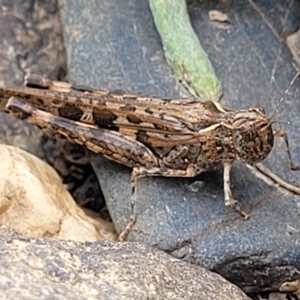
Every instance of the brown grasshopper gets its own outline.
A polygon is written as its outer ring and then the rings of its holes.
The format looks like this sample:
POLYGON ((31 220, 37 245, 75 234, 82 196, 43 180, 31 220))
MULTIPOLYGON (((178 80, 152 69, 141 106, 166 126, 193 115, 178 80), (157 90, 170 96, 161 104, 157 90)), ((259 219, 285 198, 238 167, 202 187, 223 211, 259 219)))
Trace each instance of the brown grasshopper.
MULTIPOLYGON (((29 74, 25 77, 25 87, 0 88, 0 110, 5 110, 17 117, 37 125, 47 132, 65 136, 72 142, 83 145, 93 152, 100 153, 109 159, 129 167, 133 168, 131 179, 132 192, 130 221, 118 239, 123 240, 131 230, 136 220, 135 194, 136 180, 142 176, 192 177, 210 169, 220 162, 224 167, 224 189, 225 205, 233 207, 237 211, 246 219, 250 216, 242 211, 233 198, 230 186, 230 171, 234 161, 238 159, 245 163, 252 165, 264 160, 268 155, 273 147, 274 137, 272 126, 272 117, 268 117, 263 109, 259 107, 253 107, 242 110, 231 110, 214 101, 199 102, 199 100, 192 98, 173 99, 169 100, 129 93, 121 91, 93 90, 75 86, 65 82, 51 81, 41 76, 29 74)), ((281 99, 279 103, 283 101, 284 97, 298 76, 298 72, 281 99)), ((288 151, 291 168, 296 168, 292 161, 289 149, 288 151)), ((284 136, 288 147, 287 135, 284 136)))

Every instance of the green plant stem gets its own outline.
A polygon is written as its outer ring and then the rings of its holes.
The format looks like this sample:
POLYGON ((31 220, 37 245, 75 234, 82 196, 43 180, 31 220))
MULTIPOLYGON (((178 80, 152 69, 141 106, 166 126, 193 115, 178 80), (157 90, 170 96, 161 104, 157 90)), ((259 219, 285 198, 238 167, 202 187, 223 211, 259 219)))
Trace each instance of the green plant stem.
POLYGON ((151 8, 155 24, 162 41, 167 62, 174 72, 176 77, 179 81, 187 83, 190 88, 195 91, 198 96, 204 100, 217 100, 222 93, 221 86, 207 55, 203 49, 191 25, 188 14, 185 0, 148 0, 151 8))

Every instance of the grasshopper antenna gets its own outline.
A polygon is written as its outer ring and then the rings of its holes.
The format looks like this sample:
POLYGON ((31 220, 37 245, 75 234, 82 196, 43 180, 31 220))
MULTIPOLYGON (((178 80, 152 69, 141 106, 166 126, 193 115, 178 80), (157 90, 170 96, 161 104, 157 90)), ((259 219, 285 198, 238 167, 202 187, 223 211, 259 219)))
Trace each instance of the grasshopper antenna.
POLYGON ((269 119, 271 120, 274 116, 278 110, 281 104, 284 100, 290 89, 300 74, 300 69, 299 69, 291 82, 283 94, 281 98, 274 111, 269 119))
POLYGON ((265 128, 266 129, 270 127, 275 123, 284 124, 290 124, 290 122, 289 121, 285 121, 273 120, 275 121, 271 121, 265 128))

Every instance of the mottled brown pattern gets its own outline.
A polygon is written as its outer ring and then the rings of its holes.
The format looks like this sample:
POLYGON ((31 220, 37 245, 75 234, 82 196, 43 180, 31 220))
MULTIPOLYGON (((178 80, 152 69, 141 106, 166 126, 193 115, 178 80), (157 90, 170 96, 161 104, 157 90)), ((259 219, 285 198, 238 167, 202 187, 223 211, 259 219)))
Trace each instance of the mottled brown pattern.
POLYGON ((116 121, 117 117, 117 116, 109 110, 105 109, 99 110, 101 109, 94 109, 92 113, 93 117, 93 123, 100 127, 103 126, 105 126, 112 125, 115 119, 116 121))
POLYGON ((133 106, 129 104, 124 105, 126 106, 122 106, 121 105, 120 110, 125 111, 132 112, 136 111, 136 107, 133 106))
MULTIPOLYGON (((38 125, 45 131, 66 136, 69 140, 85 146, 92 151, 102 154, 106 157, 117 162, 133 168, 132 179, 133 192, 136 179, 142 176, 157 176, 192 177, 211 168, 218 163, 222 163, 224 167, 224 183, 225 205, 233 207, 245 217, 249 217, 235 204, 230 187, 230 170, 236 157, 249 164, 256 163, 264 159, 270 152, 273 146, 273 133, 271 124, 263 109, 255 107, 242 110, 230 110, 223 107, 220 103, 211 101, 200 102, 195 99, 175 99, 167 100, 120 91, 108 92, 107 90, 75 89, 69 83, 55 82, 45 79, 41 79, 29 74, 26 78, 27 82, 42 82, 42 88, 14 88, 0 89, 0 109, 9 111, 18 117, 38 125)), ((132 204, 133 209, 131 221, 121 236, 121 240, 130 231, 135 221, 134 201, 132 204)))
POLYGON ((59 116, 70 119, 75 121, 79 121, 81 118, 83 114, 83 111, 79 108, 72 105, 66 105, 58 108, 59 116))
POLYGON ((142 122, 143 121, 138 118, 134 116, 127 116, 126 119, 127 119, 129 123, 136 124, 141 124, 142 122))

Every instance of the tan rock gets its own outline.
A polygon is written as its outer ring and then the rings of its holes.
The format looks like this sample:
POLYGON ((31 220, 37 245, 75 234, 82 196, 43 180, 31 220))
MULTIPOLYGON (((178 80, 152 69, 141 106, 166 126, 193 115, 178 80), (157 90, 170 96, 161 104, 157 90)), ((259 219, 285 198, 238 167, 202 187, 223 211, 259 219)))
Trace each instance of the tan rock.
POLYGON ((20 149, 10 146, 0 145, 0 223, 12 228, 24 235, 32 238, 45 237, 60 239, 79 241, 95 241, 104 238, 114 240, 116 235, 112 224, 99 218, 93 218, 89 216, 79 207, 76 204, 69 193, 65 188, 58 175, 49 165, 36 157, 20 149))

